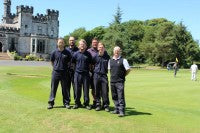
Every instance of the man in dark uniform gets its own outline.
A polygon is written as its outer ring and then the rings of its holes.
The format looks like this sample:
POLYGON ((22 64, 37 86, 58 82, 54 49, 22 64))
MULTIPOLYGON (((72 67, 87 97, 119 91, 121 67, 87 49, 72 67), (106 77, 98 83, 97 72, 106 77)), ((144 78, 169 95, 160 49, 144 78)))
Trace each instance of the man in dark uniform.
POLYGON ((110 71, 111 75, 110 81, 111 85, 111 88, 112 98, 115 105, 115 110, 110 113, 116 114, 119 114, 119 117, 123 117, 125 114, 125 105, 124 89, 125 77, 130 71, 130 67, 126 59, 122 58, 120 55, 120 47, 116 46, 113 52, 114 54, 112 59, 110 59, 109 66, 110 71))
POLYGON ((79 42, 79 51, 76 52, 73 57, 72 61, 75 63, 76 63, 74 79, 75 91, 75 104, 73 108, 74 109, 76 109, 80 107, 81 105, 81 101, 80 101, 82 89, 82 85, 83 86, 84 98, 84 105, 86 109, 90 110, 92 108, 89 105, 89 80, 90 82, 89 74, 90 66, 91 68, 92 57, 88 51, 86 51, 87 45, 85 40, 81 39, 79 42))
MULTIPOLYGON (((96 98, 95 94, 94 81, 94 77, 93 79, 94 73, 94 68, 93 65, 90 71, 90 83, 91 93, 93 97, 93 103, 92 107, 95 108, 96 106, 96 98)), ((93 59, 97 54, 98 52, 97 47, 98 49, 98 39, 97 38, 93 38, 92 41, 92 47, 87 50, 92 56, 93 59)))
POLYGON ((108 86, 108 79, 107 75, 108 71, 108 62, 110 58, 106 51, 105 53, 104 45, 103 43, 99 43, 98 46, 98 51, 99 51, 95 57, 93 58, 94 68, 94 84, 96 100, 96 111, 99 111, 101 108, 101 98, 102 96, 103 103, 103 107, 105 110, 105 111, 109 112, 109 107, 108 86))
POLYGON ((58 39, 57 46, 58 48, 54 51, 52 53, 50 58, 53 68, 52 75, 51 86, 51 90, 49 99, 48 104, 49 104, 48 109, 52 109, 54 105, 54 102, 58 86, 59 82, 61 82, 62 92, 63 98, 63 102, 64 106, 68 109, 70 109, 70 96, 69 92, 70 88, 68 83, 67 85, 68 79, 69 81, 68 63, 70 62, 71 58, 70 52, 65 49, 64 46, 64 40, 62 39, 58 39))
MULTIPOLYGON (((70 89, 71 87, 71 83, 73 88, 74 100, 75 98, 75 94, 74 79, 74 75, 75 67, 75 63, 71 62, 73 61, 71 60, 69 65, 69 69, 70 79, 68 84, 70 84, 70 89)), ((73 57, 74 53, 78 51, 79 50, 77 46, 76 48, 75 42, 75 38, 71 36, 69 38, 69 47, 67 47, 67 50, 71 53, 71 57, 73 57)))

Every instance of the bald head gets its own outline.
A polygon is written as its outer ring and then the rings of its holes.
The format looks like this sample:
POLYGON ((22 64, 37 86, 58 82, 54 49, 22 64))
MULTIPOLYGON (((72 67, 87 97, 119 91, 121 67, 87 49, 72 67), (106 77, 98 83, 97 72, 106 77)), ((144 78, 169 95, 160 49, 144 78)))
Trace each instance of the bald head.
POLYGON ((63 38, 59 38, 57 42, 57 47, 60 49, 64 49, 65 43, 63 38))
POLYGON ((69 46, 72 47, 75 45, 75 38, 71 36, 69 38, 69 46))

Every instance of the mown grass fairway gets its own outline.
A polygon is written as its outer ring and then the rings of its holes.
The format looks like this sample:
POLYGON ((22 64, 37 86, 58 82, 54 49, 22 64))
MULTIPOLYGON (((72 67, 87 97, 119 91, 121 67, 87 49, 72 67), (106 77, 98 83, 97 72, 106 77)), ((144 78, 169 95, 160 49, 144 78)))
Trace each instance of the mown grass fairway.
MULTIPOLYGON (((50 85, 51 67, 0 67, 0 132, 25 132, 23 133, 32 132, 51 132, 80 133, 119 133, 123 132, 132 133, 153 133, 157 132, 162 133, 196 133, 200 132, 200 81, 192 82, 190 79, 190 74, 189 70, 180 70, 177 75, 177 79, 173 77, 173 72, 165 70, 133 70, 127 78, 125 90, 127 107, 126 112, 126 116, 119 119, 117 115, 113 115, 104 111, 97 112, 94 110, 89 111, 85 109, 69 110, 61 107, 62 105, 61 89, 59 88, 57 94, 55 108, 51 110, 46 110, 50 89, 50 85)), ((111 100, 111 107, 113 107, 113 103, 111 100)), ((200 79, 199 74, 197 79, 200 79)), ((72 99, 72 105, 74 102, 72 99)))

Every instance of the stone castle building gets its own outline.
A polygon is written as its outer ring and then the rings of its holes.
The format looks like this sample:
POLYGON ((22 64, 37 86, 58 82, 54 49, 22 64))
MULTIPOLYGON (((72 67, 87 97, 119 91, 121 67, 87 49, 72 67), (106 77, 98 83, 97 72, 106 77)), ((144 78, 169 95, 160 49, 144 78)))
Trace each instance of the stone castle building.
POLYGON ((12 14, 11 11, 11 0, 4 0, 4 14, 2 19, 2 23, 0 25, 0 52, 6 52, 7 50, 12 51, 16 51, 18 54, 23 55, 31 54, 42 57, 46 58, 56 47, 56 39, 58 38, 59 30, 59 22, 58 18, 59 16, 59 12, 54 10, 47 9, 46 13, 45 15, 41 14, 37 14, 36 16, 33 16, 33 11, 34 11, 33 7, 25 6, 21 5, 16 7, 16 14, 12 14))

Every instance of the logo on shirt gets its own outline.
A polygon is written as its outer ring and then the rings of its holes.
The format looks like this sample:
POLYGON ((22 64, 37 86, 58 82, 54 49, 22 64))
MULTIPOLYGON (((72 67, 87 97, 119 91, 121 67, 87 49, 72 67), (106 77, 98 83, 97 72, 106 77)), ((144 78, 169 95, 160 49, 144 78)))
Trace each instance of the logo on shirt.
POLYGON ((87 59, 88 57, 84 55, 84 58, 87 59))

